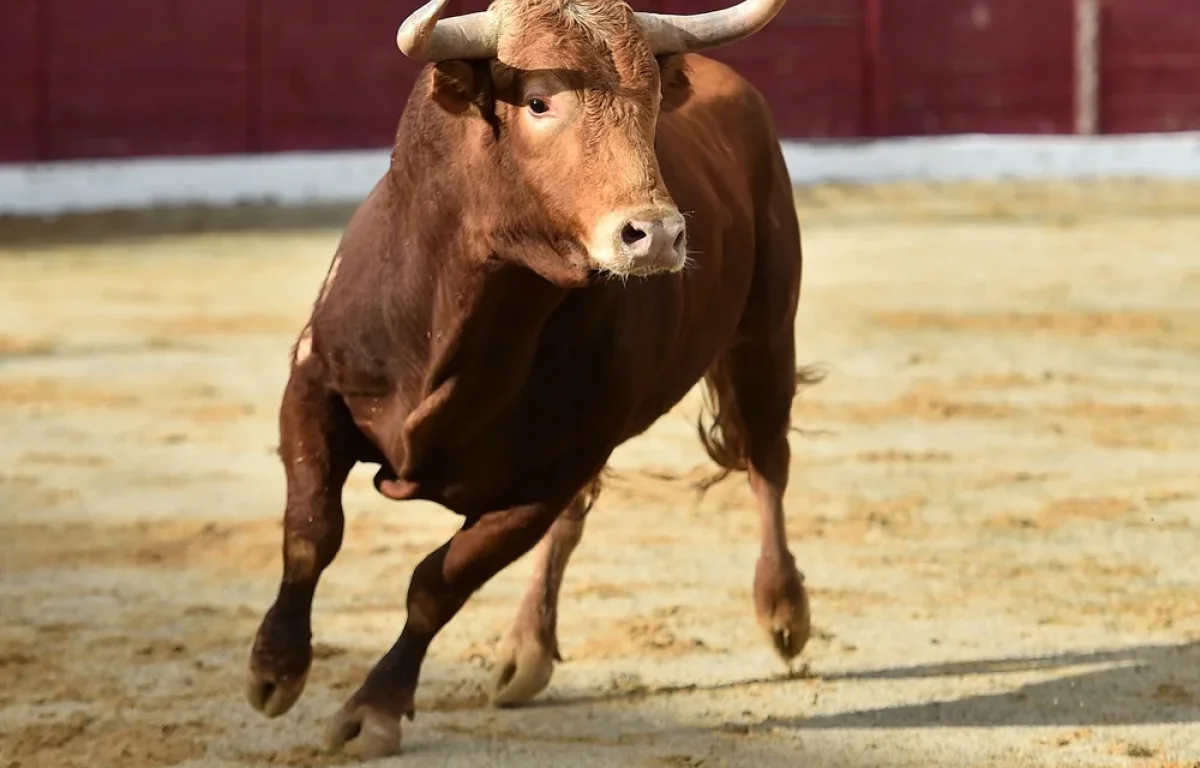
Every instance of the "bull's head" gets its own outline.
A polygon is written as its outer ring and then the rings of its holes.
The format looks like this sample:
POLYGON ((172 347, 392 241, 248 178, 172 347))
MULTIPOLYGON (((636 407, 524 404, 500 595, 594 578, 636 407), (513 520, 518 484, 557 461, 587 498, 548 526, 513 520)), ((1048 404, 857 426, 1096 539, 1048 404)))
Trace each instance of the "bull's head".
POLYGON ((483 147, 463 147, 464 160, 479 173, 523 190, 520 213, 537 224, 503 224, 509 238, 526 229, 549 241, 574 243, 573 251, 586 255, 587 267, 623 276, 683 270, 687 260, 687 224, 664 184, 655 150, 656 125, 666 89, 683 79, 666 57, 730 43, 754 33, 773 18, 786 0, 748 0, 726 10, 683 16, 634 12, 621 0, 495 0, 485 12, 441 19, 447 0, 432 0, 408 17, 397 34, 398 47, 409 58, 440 64, 434 78, 434 100, 454 112, 469 112, 485 126, 483 147))

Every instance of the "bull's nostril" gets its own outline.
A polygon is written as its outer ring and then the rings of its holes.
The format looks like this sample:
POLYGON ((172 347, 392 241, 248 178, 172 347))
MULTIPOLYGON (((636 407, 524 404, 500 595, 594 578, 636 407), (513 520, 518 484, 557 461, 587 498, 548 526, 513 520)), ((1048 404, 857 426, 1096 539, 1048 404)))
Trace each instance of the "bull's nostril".
POLYGON ((681 248, 684 242, 686 233, 682 231, 675 237, 674 243, 674 248, 677 250, 681 248))
POLYGON ((626 224, 621 231, 621 236, 622 242, 626 245, 632 245, 646 237, 646 233, 640 229, 631 224, 626 224))

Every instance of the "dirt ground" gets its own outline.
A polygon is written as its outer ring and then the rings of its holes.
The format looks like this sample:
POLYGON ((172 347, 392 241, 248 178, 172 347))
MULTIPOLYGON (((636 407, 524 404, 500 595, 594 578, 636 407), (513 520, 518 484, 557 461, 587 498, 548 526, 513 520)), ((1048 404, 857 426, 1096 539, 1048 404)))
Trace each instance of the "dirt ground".
MULTIPOLYGON (((402 755, 379 766, 889 766, 938 767, 1108 766, 1194 768, 1200 761, 1200 184, 1112 184, 825 187, 797 192, 808 258, 798 326, 800 360, 824 365, 830 376, 798 399, 788 529, 811 593, 816 634, 793 673, 784 669, 756 628, 750 591, 758 542, 756 515, 744 479, 736 475, 699 498, 691 483, 711 470, 693 432, 696 395, 615 456, 616 477, 602 496, 566 578, 559 625, 565 662, 535 706, 505 711, 486 706, 484 692, 494 648, 513 618, 531 566, 525 558, 486 586, 433 644, 402 755)), ((283 479, 274 424, 290 345, 304 320, 339 233, 331 228, 113 238, 91 243, 7 245, 0 261, 0 768, 103 768, 341 765, 317 752, 324 723, 399 632, 410 569, 458 526, 456 517, 431 505, 390 503, 374 493, 364 467, 347 488, 347 543, 318 592, 314 622, 317 660, 305 696, 288 716, 268 722, 243 703, 240 683, 251 637, 278 584, 283 479)))

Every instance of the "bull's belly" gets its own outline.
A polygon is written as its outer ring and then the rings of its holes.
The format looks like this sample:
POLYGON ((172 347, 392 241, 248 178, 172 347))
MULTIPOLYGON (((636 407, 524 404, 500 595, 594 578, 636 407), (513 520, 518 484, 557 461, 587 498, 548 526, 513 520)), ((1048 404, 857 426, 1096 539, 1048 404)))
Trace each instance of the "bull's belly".
POLYGON ((669 386, 651 388, 636 404, 607 401, 581 401, 568 407, 543 392, 530 392, 485 424, 473 424, 469 414, 454 418, 454 425, 471 424, 477 431, 450 428, 425 433, 421 447, 410 452, 404 433, 409 410, 398 401, 387 403, 369 399, 347 402, 361 431, 379 450, 378 455, 363 460, 381 466, 374 483, 382 495, 395 500, 429 500, 470 519, 491 511, 532 504, 565 505, 596 478, 617 446, 643 433, 682 399, 703 374, 702 369, 688 380, 678 379, 669 386))
POLYGON ((607 328, 593 331, 598 338, 580 338, 578 334, 556 334, 559 344, 548 342, 519 382, 499 383, 495 369, 461 370, 456 393, 432 410, 422 396, 394 391, 383 397, 345 398, 359 428, 379 450, 380 491, 390 498, 429 500, 469 517, 526 503, 567 504, 575 493, 589 485, 618 446, 646 431, 685 397, 732 340, 740 313, 736 302, 725 302, 717 316, 709 316, 705 331, 667 338, 667 324, 651 317, 644 327, 659 330, 661 339, 642 334, 627 348, 606 343, 607 328), (503 403, 494 399, 498 391, 508 392, 503 403), (414 434, 411 421, 424 422, 414 434))

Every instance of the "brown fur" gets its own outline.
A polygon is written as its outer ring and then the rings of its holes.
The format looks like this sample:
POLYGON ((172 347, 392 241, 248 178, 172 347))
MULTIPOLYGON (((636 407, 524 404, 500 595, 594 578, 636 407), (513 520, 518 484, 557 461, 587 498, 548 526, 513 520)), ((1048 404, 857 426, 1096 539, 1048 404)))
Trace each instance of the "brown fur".
POLYGON ((536 544, 580 494, 585 514, 599 491, 599 478, 614 448, 644 431, 703 378, 714 423, 700 430, 707 452, 725 472, 748 470, 763 523, 763 556, 755 575, 758 615, 787 659, 807 638, 807 601, 783 533, 782 496, 788 473, 790 406, 798 384, 816 380, 795 366, 793 328, 803 266, 791 188, 768 107, 760 94, 728 67, 698 55, 653 59, 627 6, 614 0, 499 0, 507 25, 497 61, 449 62, 424 68, 400 119, 390 167, 349 222, 339 247, 337 279, 326 278, 307 327, 312 353, 294 362, 280 411, 281 453, 287 473, 283 582, 255 640, 248 691, 252 705, 271 716, 286 711, 300 694, 308 668, 311 602, 320 572, 335 557, 342 535, 341 485, 355 462, 378 463, 377 488, 389 498, 432 500, 465 517, 462 530, 418 566, 410 583, 405 631, 336 718, 329 741, 383 755, 395 746, 370 739, 399 739, 398 718, 410 713, 422 659, 432 638, 483 583, 536 544), (670 203, 687 214, 692 264, 684 271, 635 280, 611 279, 590 262, 592 228, 615 210, 670 203), (560 105, 566 118, 553 124, 533 122, 526 106, 531 93, 560 105))

